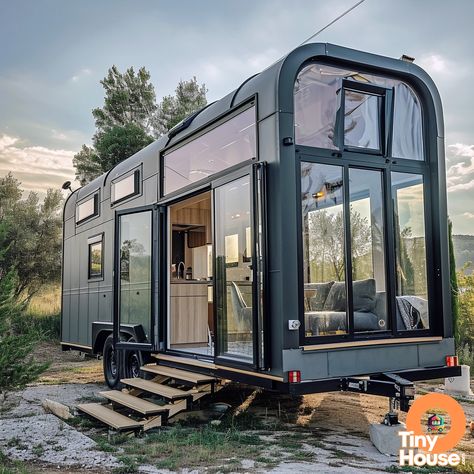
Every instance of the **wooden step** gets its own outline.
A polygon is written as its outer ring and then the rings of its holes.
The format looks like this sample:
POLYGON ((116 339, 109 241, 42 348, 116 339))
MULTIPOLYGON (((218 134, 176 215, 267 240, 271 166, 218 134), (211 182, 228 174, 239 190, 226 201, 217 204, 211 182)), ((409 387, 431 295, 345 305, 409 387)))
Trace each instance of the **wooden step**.
POLYGON ((87 414, 118 430, 125 430, 141 428, 143 423, 134 420, 112 410, 103 405, 96 403, 89 403, 87 404, 81 404, 77 406, 78 409, 87 414))
POLYGON ((155 394, 170 400, 174 400, 186 398, 192 396, 192 393, 187 392, 151 381, 146 380, 139 378, 130 378, 128 379, 122 379, 121 382, 128 386, 140 389, 145 391, 151 393, 155 394))
POLYGON ((140 368, 144 371, 155 374, 160 375, 166 376, 177 380, 189 382, 195 384, 207 383, 212 382, 216 380, 214 377, 191 372, 187 371, 164 366, 153 364, 148 364, 140 368))
POLYGON ((151 402, 117 390, 111 390, 113 391, 99 392, 102 397, 106 398, 111 401, 131 409, 144 415, 150 415, 165 412, 169 409, 151 402))

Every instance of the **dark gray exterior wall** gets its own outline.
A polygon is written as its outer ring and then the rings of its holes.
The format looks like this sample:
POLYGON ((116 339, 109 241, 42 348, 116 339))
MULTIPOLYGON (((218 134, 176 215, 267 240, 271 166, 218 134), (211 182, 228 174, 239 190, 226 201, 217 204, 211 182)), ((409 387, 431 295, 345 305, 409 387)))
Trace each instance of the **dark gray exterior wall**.
POLYGON ((429 76, 420 68, 414 64, 326 44, 309 44, 296 49, 283 59, 247 81, 240 88, 204 109, 193 121, 190 126, 170 139, 163 137, 118 165, 110 172, 72 194, 65 205, 65 224, 62 341, 91 346, 91 321, 112 321, 112 309, 114 218, 114 210, 131 208, 158 202, 159 160, 161 152, 197 132, 238 105, 253 97, 257 97, 258 143, 258 159, 268 163, 268 269, 269 280, 267 317, 271 334, 271 372, 277 374, 293 369, 302 369, 304 379, 317 373, 325 376, 352 375, 374 372, 385 366, 389 370, 398 370, 424 366, 444 365, 444 356, 454 352, 450 303, 444 151, 444 130, 441 102, 437 90, 429 76), (300 204, 296 191, 299 174, 295 158, 295 146, 284 146, 282 142, 284 137, 293 137, 293 88, 296 77, 303 64, 311 60, 317 60, 335 64, 342 63, 369 72, 396 77, 408 82, 416 91, 422 103, 426 136, 425 151, 433 165, 432 182, 432 193, 435 212, 433 218, 440 230, 434 237, 436 247, 440 251, 435 255, 436 287, 441 296, 443 319, 440 333, 447 339, 440 343, 405 344, 401 345, 312 352, 301 350, 298 331, 288 331, 288 320, 299 318, 298 292, 300 277, 298 262, 298 242, 300 238, 297 222, 300 204), (110 207, 110 181, 137 166, 143 166, 143 194, 114 207, 110 207), (104 231, 105 238, 104 281, 89 284, 87 277, 87 238, 104 231), (74 218, 76 203, 99 187, 100 191, 100 216, 82 225, 76 227, 74 218))

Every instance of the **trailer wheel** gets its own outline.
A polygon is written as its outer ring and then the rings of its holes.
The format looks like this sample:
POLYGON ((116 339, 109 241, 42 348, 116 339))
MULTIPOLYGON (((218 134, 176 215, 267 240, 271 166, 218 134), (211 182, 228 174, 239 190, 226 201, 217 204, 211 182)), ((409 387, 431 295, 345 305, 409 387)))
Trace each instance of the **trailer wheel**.
MULTIPOLYGON (((124 360, 124 378, 139 378, 141 374, 141 370, 140 370, 143 365, 143 357, 141 351, 135 350, 126 350, 124 360)), ((132 337, 126 342, 136 342, 136 338, 132 337)))
POLYGON ((113 336, 112 334, 107 337, 105 341, 103 351, 103 367, 104 377, 107 384, 111 389, 116 388, 120 380, 120 366, 117 351, 115 351, 113 344, 113 336))

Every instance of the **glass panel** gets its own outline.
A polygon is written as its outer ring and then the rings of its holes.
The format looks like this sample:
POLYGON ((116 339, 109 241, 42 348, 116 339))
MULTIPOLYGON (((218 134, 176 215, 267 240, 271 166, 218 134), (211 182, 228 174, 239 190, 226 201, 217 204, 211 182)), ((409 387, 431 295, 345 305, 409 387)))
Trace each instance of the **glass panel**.
POLYGON ((404 173, 392 173, 392 194, 394 210, 395 239, 396 249, 396 290, 397 326, 399 330, 425 329, 429 327, 429 316, 427 282, 426 255, 423 186, 423 178, 419 175, 404 173))
POLYGON ((369 149, 380 150, 380 118, 382 98, 376 95, 367 94, 346 89, 344 95, 345 100, 344 115, 344 145, 351 147, 355 147, 369 149))
POLYGON ((386 288, 384 216, 383 209, 382 176, 381 172, 356 169, 349 169, 350 190, 350 219, 353 290, 354 328, 355 332, 385 330, 390 329, 387 311, 386 288))
POLYGON ((112 203, 113 203, 126 197, 137 193, 136 184, 137 181, 135 173, 138 173, 138 171, 133 174, 116 182, 112 183, 112 203))
POLYGON ((423 160, 422 120, 421 107, 418 98, 407 84, 398 81, 394 81, 394 106, 392 156, 400 158, 423 160))
POLYGON ((215 233, 216 239, 215 246, 217 275, 216 280, 217 292, 216 296, 220 355, 230 358, 237 359, 247 362, 253 362, 253 315, 252 300, 253 288, 251 262, 246 257, 247 228, 252 228, 250 206, 251 200, 250 196, 251 188, 249 175, 215 189, 215 233))
POLYGON ((338 74, 339 69, 313 64, 301 70, 295 83, 294 96, 295 118, 295 139, 297 144, 330 149, 337 149, 335 134, 335 124, 337 111, 340 105, 340 97, 339 93, 342 83, 342 78, 338 74))
POLYGON ((89 245, 89 278, 100 277, 102 276, 102 241, 95 243, 89 245))
POLYGON ((256 142, 255 107, 251 107, 201 136, 164 156, 164 195, 174 191, 240 163, 256 157, 256 142))
POLYGON ((98 195, 94 195, 94 196, 87 200, 81 203, 77 206, 76 215, 76 222, 79 222, 87 218, 97 214, 97 203, 98 195))
POLYGON ((422 120, 420 102, 413 90, 405 83, 398 80, 359 72, 352 70, 339 68, 313 63, 303 68, 298 75, 294 90, 295 138, 296 144, 329 149, 339 149, 335 133, 337 112, 340 106, 340 99, 343 79, 366 84, 371 84, 393 90, 394 96, 394 115, 392 155, 396 157, 419 160, 423 160, 422 129, 422 120))
POLYGON ((323 335, 343 334, 347 332, 346 290, 345 277, 345 259, 343 197, 343 169, 339 166, 306 163, 302 163, 301 172, 303 240, 304 299, 305 313, 305 333, 307 337, 323 335))
POLYGON ((151 317, 151 286, 152 214, 151 210, 139 213, 120 216, 120 298, 119 317, 121 323, 141 324, 148 338, 149 336, 151 317))

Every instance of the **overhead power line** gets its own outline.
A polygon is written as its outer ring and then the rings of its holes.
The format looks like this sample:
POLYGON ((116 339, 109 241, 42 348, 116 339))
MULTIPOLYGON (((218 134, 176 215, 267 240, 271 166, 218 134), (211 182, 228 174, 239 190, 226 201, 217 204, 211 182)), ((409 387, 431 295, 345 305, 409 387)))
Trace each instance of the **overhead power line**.
POLYGON ((342 18, 356 8, 366 0, 360 0, 329 23, 315 33, 309 37, 298 46, 300 46, 306 43, 317 36, 342 18))

